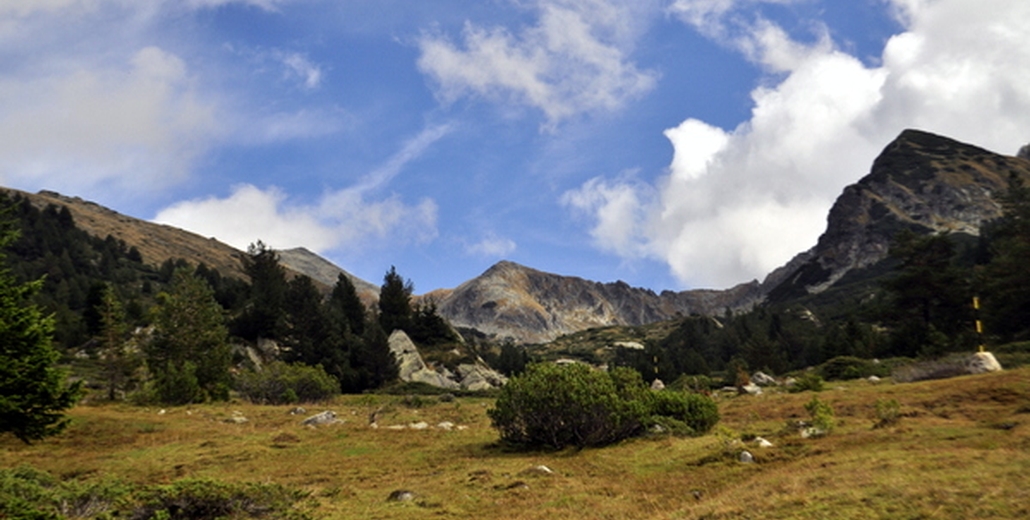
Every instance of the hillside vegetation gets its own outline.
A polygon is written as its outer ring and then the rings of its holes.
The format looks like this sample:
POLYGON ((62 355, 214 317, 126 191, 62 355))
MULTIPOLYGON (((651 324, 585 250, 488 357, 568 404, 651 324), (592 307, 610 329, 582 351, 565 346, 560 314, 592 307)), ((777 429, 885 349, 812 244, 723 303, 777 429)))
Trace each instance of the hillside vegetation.
MULTIPOLYGON (((341 396, 302 415, 289 415, 290 406, 260 406, 237 402, 160 409, 114 404, 76 407, 69 412, 73 422, 65 434, 28 446, 10 436, 0 437, 0 468, 30 466, 81 489, 100 482, 120 482, 123 489, 211 480, 231 485, 275 483, 300 494, 292 509, 311 518, 674 518, 679 519, 794 518, 1026 518, 1030 513, 1030 492, 1025 485, 1025 469, 1030 466, 1030 368, 990 374, 907 384, 833 383, 826 391, 718 397, 722 420, 715 433, 699 438, 654 437, 632 440, 602 449, 518 452, 504 450, 486 415, 492 400, 462 397, 450 402, 377 395, 341 396), (804 440, 793 425, 809 418, 804 407, 814 396, 833 407, 836 423, 831 435, 804 440), (301 426, 302 418, 324 409, 335 411, 343 423, 311 427, 301 426), (897 401, 897 422, 879 426, 877 402, 897 401), (388 501, 395 491, 411 491, 412 501, 388 501), (740 451, 752 452, 755 463, 739 463, 740 451), (770 440, 774 447, 757 448, 755 436, 770 440), (377 411, 378 429, 369 427, 368 414, 377 411), (430 426, 422 430, 407 426, 421 421, 430 426), (449 430, 435 426, 446 421, 454 424, 449 430)), ((0 493, 12 493, 9 479, 0 493)))

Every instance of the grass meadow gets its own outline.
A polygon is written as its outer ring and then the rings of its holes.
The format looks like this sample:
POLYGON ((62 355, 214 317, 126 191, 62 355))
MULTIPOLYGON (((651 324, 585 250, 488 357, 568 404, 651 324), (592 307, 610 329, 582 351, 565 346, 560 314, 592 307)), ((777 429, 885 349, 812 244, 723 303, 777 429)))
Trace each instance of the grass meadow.
POLYGON ((782 393, 773 390, 759 396, 719 396, 722 419, 713 433, 698 438, 644 437, 601 449, 521 452, 501 447, 485 413, 492 399, 460 398, 444 403, 433 397, 408 398, 382 395, 341 396, 328 403, 306 406, 307 414, 290 416, 288 406, 261 406, 238 402, 160 409, 108 403, 82 404, 70 411, 71 425, 62 435, 27 446, 8 434, 0 437, 0 467, 30 466, 67 481, 114 481, 142 485, 167 484, 186 479, 209 479, 233 483, 276 483, 308 494, 298 506, 312 518, 502 518, 507 519, 562 518, 619 519, 1030 518, 1030 367, 991 374, 903 384, 858 382, 828 383, 824 392, 782 393), (803 406, 815 396, 835 408, 836 426, 826 437, 803 439, 794 425, 809 418, 803 406), (334 410, 343 423, 313 427, 300 425, 303 418, 325 410, 334 410), (897 422, 879 427, 876 402, 897 401, 897 422), (412 491, 414 499, 394 502, 387 498, 398 490, 412 491), (739 463, 740 450, 752 452, 755 463, 739 463), (760 435, 775 446, 758 448, 753 439, 760 435), (377 429, 369 426, 369 415, 377 410, 377 429), (444 421, 455 425, 449 430, 435 427, 444 421), (425 430, 407 427, 426 422, 425 430))

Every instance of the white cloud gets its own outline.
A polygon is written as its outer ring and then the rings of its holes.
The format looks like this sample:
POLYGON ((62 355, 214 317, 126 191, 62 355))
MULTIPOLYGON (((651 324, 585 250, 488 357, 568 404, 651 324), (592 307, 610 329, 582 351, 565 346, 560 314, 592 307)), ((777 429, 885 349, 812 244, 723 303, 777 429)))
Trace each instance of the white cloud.
POLYGON ((480 241, 466 246, 465 250, 468 255, 491 258, 504 258, 510 255, 517 249, 517 245, 513 240, 491 234, 480 241))
POLYGON ((225 198, 211 197, 177 203, 159 212, 154 221, 214 237, 242 250, 259 239, 274 248, 283 249, 302 246, 320 253, 333 250, 372 245, 397 245, 411 242, 424 243, 437 238, 437 204, 430 199, 424 199, 413 205, 408 205, 396 195, 376 196, 376 192, 384 187, 407 165, 418 158, 435 142, 449 132, 449 125, 430 126, 407 142, 379 168, 367 175, 353 186, 324 193, 315 204, 294 204, 280 189, 273 187, 262 189, 249 184, 235 186, 231 195, 225 198))
POLYGON ((763 276, 813 244, 824 229, 827 211, 843 187, 867 172, 876 154, 905 127, 917 127, 1010 154, 1030 140, 1030 89, 1030 25, 1030 4, 1022 0, 994 0, 987 6, 960 0, 894 0, 892 9, 907 28, 888 42, 883 51, 881 67, 866 67, 861 61, 834 48, 825 33, 815 44, 804 45, 790 39, 782 29, 757 15, 739 16, 754 1, 679 1, 673 5, 688 24, 710 23, 721 29, 705 33, 733 47, 780 79, 754 89, 751 118, 729 132, 692 119, 665 133, 675 150, 668 174, 654 188, 630 182, 594 179, 566 195, 566 203, 593 216, 592 234, 598 246, 628 258, 644 255, 666 262, 684 286, 726 286, 763 276), (653 199, 646 195, 651 189, 660 193, 653 199))
POLYGON ((321 84, 323 71, 321 67, 311 62, 305 55, 295 52, 280 52, 275 55, 286 67, 289 75, 300 79, 302 84, 305 89, 310 90, 317 89, 321 84))
POLYGON ((618 110, 626 101, 649 91, 656 83, 657 73, 638 69, 628 58, 641 7, 648 3, 622 3, 612 0, 538 0, 535 4, 537 24, 514 34, 502 27, 484 28, 467 21, 463 34, 463 45, 456 45, 447 38, 439 35, 424 35, 419 42, 421 54, 417 66, 437 83, 439 96, 448 103, 471 94, 533 107, 542 111, 550 125, 585 112, 618 110))
POLYGON ((0 79, 0 167, 2 182, 16 185, 50 183, 77 190, 99 185, 127 185, 142 190, 159 190, 185 177, 197 157, 207 149, 208 141, 221 133, 216 106, 199 94, 184 62, 177 56, 156 47, 145 47, 138 51, 125 64, 74 66, 56 73, 0 79))

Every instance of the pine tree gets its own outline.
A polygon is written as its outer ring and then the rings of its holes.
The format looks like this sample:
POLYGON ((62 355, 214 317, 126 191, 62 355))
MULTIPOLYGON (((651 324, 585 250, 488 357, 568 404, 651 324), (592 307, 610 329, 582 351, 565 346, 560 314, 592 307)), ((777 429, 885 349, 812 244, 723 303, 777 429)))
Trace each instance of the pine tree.
POLYGON ((146 347, 147 365, 155 377, 160 400, 169 404, 185 404, 211 399, 227 400, 230 381, 231 352, 222 308, 214 298, 213 292, 206 282, 196 277, 190 269, 178 269, 173 276, 170 293, 162 294, 156 317, 154 335, 146 347))
POLYGON ((344 320, 351 333, 361 336, 364 332, 366 318, 366 308, 358 296, 353 282, 345 275, 340 273, 329 299, 329 304, 334 320, 344 320))
POLYGON ((1030 339, 1030 269, 1026 268, 1030 256, 1030 190, 1019 177, 1013 175, 1009 180, 1008 190, 1001 199, 1003 216, 988 227, 990 261, 984 270, 986 280, 984 284, 985 295, 985 319, 988 333, 998 335, 1004 341, 1030 339))
POLYGON ((413 284, 409 281, 405 281, 396 271, 395 267, 391 266, 390 270, 386 273, 380 292, 379 309, 379 324, 387 335, 398 329, 407 331, 411 329, 413 314, 411 303, 411 296, 413 292, 413 284))
POLYGON ((251 292, 248 305, 239 323, 239 335, 252 340, 259 338, 280 339, 284 331, 287 285, 285 269, 281 266, 278 253, 260 241, 249 247, 248 254, 244 259, 244 268, 251 280, 251 292))
POLYGON ((102 374, 107 386, 109 400, 115 400, 119 390, 123 391, 127 390, 131 383, 133 375, 140 364, 140 357, 129 350, 126 341, 126 329, 125 316, 122 307, 110 285, 104 285, 100 305, 96 308, 100 321, 100 330, 96 338, 100 346, 100 355, 103 363, 102 368, 102 374))
MULTIPOLYGON (((10 432, 26 443, 59 433, 68 425, 62 411, 74 406, 81 394, 80 383, 67 384, 65 373, 54 366, 60 356, 53 346, 54 323, 52 318, 44 315, 40 308, 30 302, 31 297, 39 291, 42 285, 42 280, 21 284, 17 283, 7 266, 5 255, 0 252, 0 432, 10 432)), ((10 223, 0 225, 0 248, 5 248, 18 237, 10 223)))

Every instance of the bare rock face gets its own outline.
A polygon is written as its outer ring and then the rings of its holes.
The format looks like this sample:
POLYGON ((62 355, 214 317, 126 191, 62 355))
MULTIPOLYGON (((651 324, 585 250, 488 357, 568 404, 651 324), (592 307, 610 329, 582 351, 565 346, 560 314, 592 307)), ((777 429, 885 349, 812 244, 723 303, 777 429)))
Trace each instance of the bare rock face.
POLYGON ((966 365, 970 374, 980 374, 992 372, 1001 371, 1002 367, 993 354, 989 352, 978 352, 969 358, 966 365))
POLYGON ((769 300, 776 301, 823 291, 853 270, 873 265, 885 258, 891 241, 898 231, 906 228, 921 234, 958 232, 976 236, 982 224, 1001 215, 1001 208, 993 197, 1007 188, 1007 175, 1014 173, 1030 181, 1030 160, 1005 156, 947 138, 916 130, 906 130, 896 140, 889 144, 874 162, 870 173, 856 184, 846 187, 830 211, 827 229, 812 250, 799 255, 794 268, 780 274, 781 284, 769 290, 769 300))
POLYGON ((424 383, 436 387, 454 390, 461 389, 476 391, 498 388, 506 384, 507 378, 498 372, 482 364, 462 364, 457 367, 456 373, 441 367, 434 370, 425 363, 418 349, 405 332, 396 329, 389 337, 390 348, 398 363, 399 378, 403 381, 424 383))
POLYGON ((1030 144, 1022 146, 1016 156, 1018 158, 1030 160, 1030 144))
POLYGON ((640 325, 670 319, 695 312, 705 314, 749 307, 761 300, 758 283, 754 282, 723 291, 702 290, 679 292, 665 291, 659 295, 648 289, 634 288, 623 282, 603 283, 538 271, 512 262, 502 261, 493 266, 481 275, 440 296, 438 312, 456 326, 474 328, 482 332, 502 338, 509 337, 524 343, 547 342, 561 335, 601 326, 620 325, 640 325))

